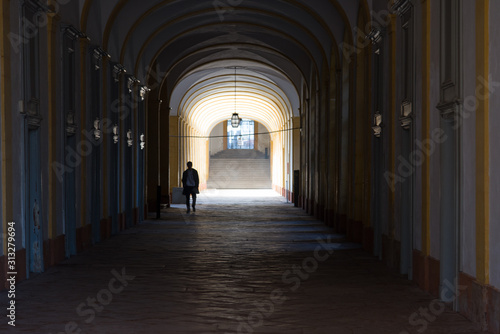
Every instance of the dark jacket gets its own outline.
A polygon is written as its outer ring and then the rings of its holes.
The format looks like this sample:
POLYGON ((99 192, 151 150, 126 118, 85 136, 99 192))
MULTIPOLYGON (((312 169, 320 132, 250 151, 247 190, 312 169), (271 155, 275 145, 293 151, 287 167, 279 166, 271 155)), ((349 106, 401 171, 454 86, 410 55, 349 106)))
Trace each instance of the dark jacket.
MULTIPOLYGON (((199 188, 199 176, 197 170, 196 171, 193 167, 191 170, 192 170, 195 183, 196 192, 199 193, 198 186, 199 188)), ((186 184, 187 182, 187 174, 188 170, 185 170, 183 173, 182 180, 183 187, 184 189, 188 186, 186 184)))

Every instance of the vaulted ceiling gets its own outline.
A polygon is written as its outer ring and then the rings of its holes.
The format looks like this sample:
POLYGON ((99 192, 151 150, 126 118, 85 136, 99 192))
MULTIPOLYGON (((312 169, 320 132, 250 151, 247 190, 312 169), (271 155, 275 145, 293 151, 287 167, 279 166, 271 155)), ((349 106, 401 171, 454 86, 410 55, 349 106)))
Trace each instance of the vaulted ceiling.
POLYGON ((324 66, 330 66, 332 54, 339 54, 339 46, 347 35, 351 41, 358 16, 361 0, 108 0, 104 1, 80 0, 81 28, 90 38, 93 44, 102 46, 111 56, 113 61, 120 63, 140 80, 149 85, 159 85, 168 98, 171 115, 183 116, 202 133, 208 133, 216 123, 229 118, 236 105, 241 117, 259 120, 271 130, 275 130, 293 115, 298 116, 300 92, 319 76, 324 66), (235 97, 235 77, 237 93, 235 97))

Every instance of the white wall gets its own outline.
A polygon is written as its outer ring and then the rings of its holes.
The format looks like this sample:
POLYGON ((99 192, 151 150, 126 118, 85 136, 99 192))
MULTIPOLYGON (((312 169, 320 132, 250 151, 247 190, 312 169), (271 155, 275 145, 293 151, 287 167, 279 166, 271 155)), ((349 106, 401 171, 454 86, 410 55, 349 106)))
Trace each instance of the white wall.
MULTIPOLYGON (((270 149, 270 135, 268 134, 260 134, 262 135, 258 135, 258 147, 254 148, 264 153, 266 148, 268 149, 268 154, 270 155, 271 154, 270 149)), ((265 133, 269 131, 263 124, 255 122, 255 124, 259 124, 256 128, 256 133, 265 133)))
POLYGON ((213 155, 223 150, 223 138, 221 137, 220 136, 223 136, 223 125, 227 122, 222 122, 215 126, 210 135, 211 137, 215 136, 219 136, 219 137, 220 138, 211 138, 209 148, 210 146, 210 155, 213 155))

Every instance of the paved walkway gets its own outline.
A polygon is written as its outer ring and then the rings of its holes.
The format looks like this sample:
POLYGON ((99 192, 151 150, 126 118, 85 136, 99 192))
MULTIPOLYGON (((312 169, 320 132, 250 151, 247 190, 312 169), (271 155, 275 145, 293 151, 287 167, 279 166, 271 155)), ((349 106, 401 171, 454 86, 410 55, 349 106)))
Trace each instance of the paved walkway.
MULTIPOLYGON (((206 192, 199 198, 198 213, 187 215, 182 204, 166 210, 162 221, 149 221, 98 245, 37 277, 19 284, 17 288, 17 326, 9 329, 5 316, 0 324, 0 333, 110 333, 114 334, 151 333, 229 333, 386 334, 419 333, 476 333, 476 326, 454 312, 439 309, 439 304, 408 281, 389 271, 373 257, 359 249, 357 245, 344 242, 342 236, 334 234, 326 227, 272 193, 272 192, 206 192), (244 196, 260 195, 259 200, 240 198, 244 196)), ((0 293, 0 305, 7 305, 7 293, 0 293)))

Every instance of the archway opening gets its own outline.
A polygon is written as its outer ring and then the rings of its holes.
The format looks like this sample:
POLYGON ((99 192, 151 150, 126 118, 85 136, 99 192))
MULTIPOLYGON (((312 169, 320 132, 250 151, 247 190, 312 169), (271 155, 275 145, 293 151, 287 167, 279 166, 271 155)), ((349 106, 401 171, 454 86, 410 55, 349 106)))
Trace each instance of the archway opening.
POLYGON ((171 102, 171 129, 178 129, 177 137, 179 150, 171 150, 170 165, 171 187, 181 187, 179 176, 185 168, 186 161, 193 161, 199 172, 202 189, 274 189, 282 194, 291 189, 292 183, 287 162, 292 161, 293 143, 291 131, 293 130, 293 106, 298 99, 296 91, 289 89, 294 86, 279 73, 264 73, 263 68, 239 67, 235 76, 234 67, 224 67, 194 70, 181 79, 173 90, 171 102), (242 121, 237 129, 231 126, 230 116, 237 112, 242 121))
POLYGON ((233 127, 230 120, 221 122, 214 127, 210 135, 210 150, 209 169, 207 187, 210 189, 272 189, 270 153, 271 139, 269 132, 265 126, 257 121, 247 119, 243 119, 238 127, 233 127))

